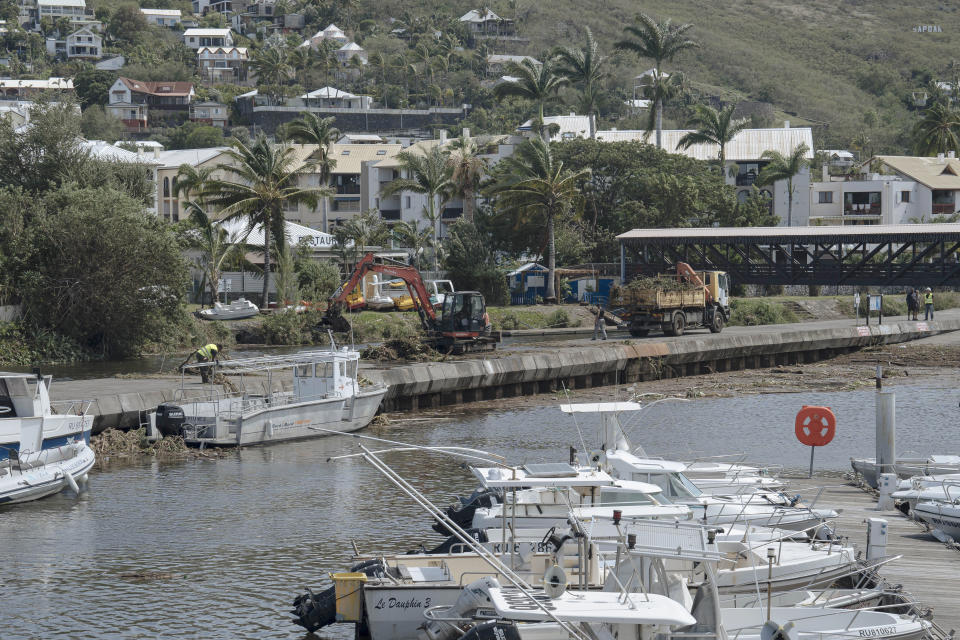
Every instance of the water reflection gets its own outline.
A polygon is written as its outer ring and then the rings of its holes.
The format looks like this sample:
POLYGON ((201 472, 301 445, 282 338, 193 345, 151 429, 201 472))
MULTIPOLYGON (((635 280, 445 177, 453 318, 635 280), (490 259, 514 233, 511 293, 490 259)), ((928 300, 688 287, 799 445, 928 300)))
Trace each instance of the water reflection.
MULTIPOLYGON (((306 585, 318 586, 330 571, 341 570, 349 562, 351 540, 363 550, 403 551, 438 540, 420 509, 357 457, 328 464, 329 456, 357 450, 355 439, 335 437, 245 450, 234 457, 107 466, 92 476, 89 491, 78 500, 66 494, 0 511, 0 545, 4 558, 0 574, 3 591, 3 639, 51 638, 301 638, 305 635, 288 621, 288 601, 306 585), (142 580, 122 575, 137 572, 170 573, 165 579, 142 580)), ((809 452, 793 439, 793 418, 801 403, 830 405, 839 416, 837 440, 817 453, 817 468, 847 469, 849 455, 872 455, 873 392, 850 393, 752 396, 657 405, 634 429, 633 436, 652 454, 671 457, 702 453, 746 451, 747 457, 805 470, 809 452)), ((419 444, 475 447, 507 456, 513 463, 565 460, 566 446, 580 442, 575 424, 552 405, 517 410, 467 413, 449 421, 411 422, 371 433, 419 444)), ((897 399, 900 448, 921 453, 939 452, 956 422, 957 403, 953 389, 900 388, 897 399)), ((440 505, 476 486, 461 461, 422 454, 385 454, 390 464, 440 505)), ((580 421, 588 448, 596 444, 591 423, 580 421)), ((325 635, 348 639, 353 629, 339 626, 325 635)))

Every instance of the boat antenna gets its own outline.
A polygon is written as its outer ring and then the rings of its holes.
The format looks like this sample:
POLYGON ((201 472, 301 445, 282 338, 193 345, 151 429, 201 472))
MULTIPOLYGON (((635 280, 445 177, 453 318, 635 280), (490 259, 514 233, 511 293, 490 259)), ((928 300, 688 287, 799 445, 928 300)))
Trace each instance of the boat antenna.
MULTIPOLYGON (((661 398, 643 406, 641 410, 636 412, 630 421, 631 422, 636 422, 644 411, 661 402, 670 401, 689 402, 691 399, 672 396, 668 396, 661 398)), ((629 441, 629 435, 639 424, 628 425, 630 432, 627 432, 625 428, 621 426, 621 429, 629 441)), ((643 394, 646 395, 655 395, 653 394, 643 394)))
MULTIPOLYGON (((582 431, 575 414, 572 410, 570 414, 573 420, 578 433, 584 455, 589 456, 589 450, 586 446, 582 431)), ((568 405, 572 406, 572 402, 564 382, 561 380, 561 385, 567 400, 568 405)))
POLYGON ((330 340, 331 349, 334 353, 337 349, 337 348, 334 336, 332 329, 327 328, 327 332, 330 340))
MULTIPOLYGON (((481 461, 495 464, 499 466, 509 466, 505 464, 506 458, 486 451, 462 447, 434 447, 423 445, 419 445, 353 433, 349 433, 313 426, 309 426, 310 430, 337 435, 341 435, 359 439, 394 445, 412 450, 430 451, 466 457, 481 461), (450 451, 467 451, 483 455, 472 456, 461 454, 451 454, 450 451)), ((327 458, 328 462, 336 458, 351 456, 338 456, 327 458)))
POLYGON ((534 605, 569 634, 577 640, 589 640, 586 635, 568 622, 562 620, 532 592, 529 584, 487 549, 476 541, 442 510, 435 505, 366 447, 359 445, 365 454, 364 458, 390 481, 429 513, 447 526, 456 538, 466 545, 499 574, 529 598, 529 602, 534 605))

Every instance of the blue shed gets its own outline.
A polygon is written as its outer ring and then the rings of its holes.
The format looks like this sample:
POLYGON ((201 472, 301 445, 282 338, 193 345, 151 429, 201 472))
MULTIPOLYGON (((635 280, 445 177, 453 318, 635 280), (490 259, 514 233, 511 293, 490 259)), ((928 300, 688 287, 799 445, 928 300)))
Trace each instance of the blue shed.
POLYGON ((509 287, 511 294, 511 304, 519 305, 524 304, 535 304, 538 297, 542 299, 546 296, 546 281, 548 269, 541 264, 530 262, 507 274, 509 287))

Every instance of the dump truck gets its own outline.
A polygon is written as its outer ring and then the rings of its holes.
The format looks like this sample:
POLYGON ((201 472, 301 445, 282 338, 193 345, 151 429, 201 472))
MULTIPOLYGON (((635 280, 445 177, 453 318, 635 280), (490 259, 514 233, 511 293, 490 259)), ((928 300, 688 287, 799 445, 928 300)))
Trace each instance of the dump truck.
POLYGON ((668 336, 680 336, 689 328, 707 328, 714 333, 720 332, 729 319, 730 313, 728 298, 729 278, 727 273, 720 271, 709 271, 697 272, 685 263, 677 263, 676 274, 662 274, 654 278, 639 279, 618 288, 611 296, 610 310, 624 321, 633 337, 645 337, 653 330, 658 329, 668 336))

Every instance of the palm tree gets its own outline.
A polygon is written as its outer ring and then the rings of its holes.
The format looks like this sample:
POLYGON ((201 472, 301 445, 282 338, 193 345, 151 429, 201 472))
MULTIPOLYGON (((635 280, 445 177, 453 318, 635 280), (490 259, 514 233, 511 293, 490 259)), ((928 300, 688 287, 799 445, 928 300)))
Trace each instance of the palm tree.
POLYGON ((244 259, 246 247, 246 235, 238 233, 230 233, 216 222, 204 207, 197 201, 192 200, 185 203, 185 211, 189 211, 189 220, 195 228, 196 234, 191 237, 190 245, 202 253, 195 263, 203 273, 213 302, 217 300, 220 280, 226 264, 244 259))
POLYGON ((418 271, 421 267, 421 256, 427 248, 432 248, 432 229, 428 228, 420 229, 417 220, 408 222, 399 222, 392 227, 391 232, 395 241, 399 243, 401 247, 408 248, 413 251, 413 258, 418 271))
POLYGON ((250 64, 250 68, 256 75, 258 84, 270 86, 274 98, 278 103, 284 96, 283 86, 294 76, 294 71, 289 61, 286 48, 279 46, 268 46, 258 49, 253 55, 250 64))
POLYGON ((313 162, 307 162, 298 167, 291 146, 270 144, 262 133, 249 146, 235 139, 226 154, 229 161, 215 167, 226 177, 209 180, 202 195, 210 205, 221 207, 220 214, 224 220, 240 219, 246 223, 249 231, 260 225, 264 235, 264 268, 263 305, 268 303, 269 295, 272 236, 279 245, 285 242, 284 206, 304 204, 316 208, 318 199, 331 194, 331 189, 324 187, 298 186, 300 176, 312 170, 313 162))
POLYGON ((607 58, 599 53, 597 44, 589 27, 585 27, 585 43, 582 49, 564 47, 556 49, 554 54, 558 63, 557 71, 571 83, 580 87, 581 95, 579 106, 587 115, 589 119, 590 135, 591 139, 595 139, 596 135, 595 115, 597 103, 600 93, 600 84, 607 74, 603 68, 607 58))
POLYGON ((335 55, 335 51, 331 40, 320 40, 313 53, 315 64, 320 67, 323 72, 324 85, 329 87, 330 81, 330 71, 339 64, 335 55))
POLYGON ((686 149, 698 144, 715 144, 719 146, 718 158, 720 167, 720 173, 723 177, 725 170, 725 146, 739 133, 749 126, 749 121, 745 119, 733 119, 735 105, 730 105, 718 111, 709 106, 699 104, 695 106, 695 114, 687 124, 696 130, 684 135, 678 142, 678 149, 686 149))
MULTIPOLYGON (((341 136, 341 131, 334 126, 335 117, 322 118, 311 112, 304 112, 302 118, 291 122, 287 128, 287 132, 291 140, 300 144, 308 144, 317 145, 317 150, 313 155, 314 169, 318 176, 320 186, 329 187, 332 170, 336 167, 336 159, 330 156, 330 148, 341 136)), ((322 231, 327 232, 328 198, 324 196, 321 200, 322 210, 322 231)))
POLYGON ((637 54, 640 58, 649 58, 654 62, 652 83, 654 91, 655 111, 656 143, 658 148, 662 148, 662 122, 663 98, 660 87, 666 76, 662 69, 663 63, 671 60, 682 51, 700 46, 697 42, 691 39, 686 35, 693 25, 688 23, 676 25, 669 19, 658 23, 645 14, 640 12, 635 19, 636 25, 628 25, 624 30, 626 38, 615 43, 615 48, 637 54))
POLYGON ((792 207, 795 190, 793 182, 793 178, 809 165, 809 160, 806 156, 810 149, 805 143, 801 143, 789 155, 784 155, 779 152, 772 150, 763 151, 760 158, 769 160, 768 164, 761 170, 757 180, 757 186, 763 186, 770 185, 781 180, 787 180, 788 204, 788 214, 787 227, 792 226, 792 207))
POLYGON ((547 244, 548 276, 546 295, 547 301, 556 300, 555 281, 556 259, 555 234, 555 220, 580 202, 582 198, 578 183, 588 178, 591 173, 589 169, 574 171, 565 171, 562 161, 556 160, 552 155, 549 144, 538 138, 532 138, 516 150, 515 154, 501 162, 504 166, 502 183, 494 187, 502 212, 542 221, 547 230, 547 244))
MULTIPOLYGON (((210 180, 214 169, 213 167, 195 167, 192 165, 184 163, 178 169, 177 176, 173 183, 173 195, 179 199, 181 193, 188 195, 196 194, 198 198, 199 207, 204 208, 204 203, 201 196, 206 187, 207 182, 210 180)), ((189 204, 185 203, 185 212, 189 204)))
POLYGON ((936 102, 924 111, 922 118, 914 127, 915 147, 917 155, 927 155, 931 156, 960 148, 960 112, 954 108, 942 102, 936 102))
POLYGON ((312 56, 308 48, 298 46, 290 51, 288 57, 288 61, 294 72, 295 77, 298 83, 302 84, 306 84, 306 74, 310 67, 313 61, 312 56))
POLYGON ((545 105, 555 99, 560 89, 570 83, 567 79, 556 72, 556 65, 551 59, 539 65, 530 58, 524 58, 520 63, 512 62, 508 63, 505 69, 506 75, 511 76, 517 79, 499 84, 494 88, 494 94, 497 99, 516 97, 536 103, 537 111, 534 121, 540 135, 545 142, 549 142, 549 134, 544 126, 544 113, 545 105))
POLYGON ((462 135, 452 142, 448 163, 452 170, 451 179, 455 187, 454 192, 463 198, 463 217, 469 222, 473 223, 476 206, 476 195, 482 178, 486 175, 488 169, 487 160, 480 155, 480 146, 475 139, 462 135))
POLYGON ((372 209, 368 209, 346 221, 342 226, 346 237, 353 242, 354 263, 367 247, 375 245, 381 246, 387 242, 391 235, 390 228, 385 224, 377 211, 372 209))
POLYGON ((434 255, 434 268, 439 269, 438 247, 439 223, 443 206, 455 186, 451 179, 453 171, 448 161, 448 153, 437 144, 424 153, 408 151, 401 152, 396 156, 402 170, 408 177, 392 181, 382 190, 381 195, 387 197, 406 191, 427 195, 427 204, 424 208, 424 215, 431 223, 433 235, 434 255))

